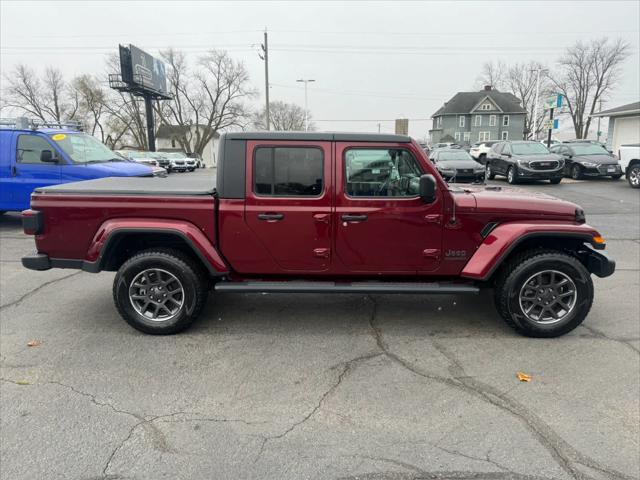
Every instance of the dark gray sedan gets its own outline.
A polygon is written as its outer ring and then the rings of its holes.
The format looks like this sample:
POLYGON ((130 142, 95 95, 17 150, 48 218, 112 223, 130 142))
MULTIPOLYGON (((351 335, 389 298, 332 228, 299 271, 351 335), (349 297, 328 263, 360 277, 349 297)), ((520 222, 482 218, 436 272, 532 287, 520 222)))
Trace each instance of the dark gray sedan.
POLYGON ((437 170, 444 179, 449 182, 484 182, 485 172, 483 165, 474 160, 464 149, 440 149, 431 153, 430 158, 435 165, 437 170))
POLYGON ((574 179, 581 179, 585 177, 610 177, 617 180, 623 175, 623 173, 616 156, 609 152, 599 144, 595 143, 577 142, 563 144, 558 144, 551 147, 552 152, 562 155, 565 160, 565 174, 574 179))

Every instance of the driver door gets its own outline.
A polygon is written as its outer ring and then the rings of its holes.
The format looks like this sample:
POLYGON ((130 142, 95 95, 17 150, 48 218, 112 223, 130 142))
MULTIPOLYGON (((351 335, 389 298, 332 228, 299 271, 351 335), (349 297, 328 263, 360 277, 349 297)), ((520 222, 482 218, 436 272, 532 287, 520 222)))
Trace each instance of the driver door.
POLYGON ((334 223, 336 258, 349 271, 355 274, 387 274, 412 275, 437 269, 441 261, 443 200, 440 193, 434 203, 426 204, 419 196, 419 177, 427 172, 426 165, 421 164, 417 152, 407 144, 357 144, 336 142, 336 194, 334 223))

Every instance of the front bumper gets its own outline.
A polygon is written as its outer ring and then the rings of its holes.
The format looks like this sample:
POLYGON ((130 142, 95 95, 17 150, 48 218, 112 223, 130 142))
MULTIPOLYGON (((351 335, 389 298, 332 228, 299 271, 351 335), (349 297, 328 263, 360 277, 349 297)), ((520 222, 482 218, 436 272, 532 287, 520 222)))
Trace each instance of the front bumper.
POLYGON ((623 173, 620 165, 601 165, 597 167, 586 167, 582 166, 582 173, 584 176, 595 177, 603 177, 619 175, 621 176, 623 173), (609 168, 612 167, 612 169, 609 168))
POLYGON ((585 244, 584 260, 587 268, 590 272, 601 278, 608 277, 614 273, 616 265, 615 260, 611 259, 603 252, 595 250, 591 245, 585 244))
POLYGON ((564 175, 563 168, 561 168, 554 170, 535 170, 518 167, 517 170, 517 178, 522 179, 536 179, 547 180, 557 178, 563 178, 564 175))

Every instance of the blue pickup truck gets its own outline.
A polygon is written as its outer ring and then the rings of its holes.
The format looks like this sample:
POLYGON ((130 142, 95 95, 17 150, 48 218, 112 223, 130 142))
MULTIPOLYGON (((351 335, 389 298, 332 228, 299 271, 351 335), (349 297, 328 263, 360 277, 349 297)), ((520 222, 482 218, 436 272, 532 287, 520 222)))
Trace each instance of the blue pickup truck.
POLYGON ((77 181, 107 177, 151 176, 155 173, 151 167, 126 160, 116 154, 94 137, 71 127, 67 124, 54 124, 38 125, 25 119, 18 119, 14 122, 4 121, 0 123, 0 213, 7 211, 19 211, 29 208, 30 196, 35 188, 77 181))

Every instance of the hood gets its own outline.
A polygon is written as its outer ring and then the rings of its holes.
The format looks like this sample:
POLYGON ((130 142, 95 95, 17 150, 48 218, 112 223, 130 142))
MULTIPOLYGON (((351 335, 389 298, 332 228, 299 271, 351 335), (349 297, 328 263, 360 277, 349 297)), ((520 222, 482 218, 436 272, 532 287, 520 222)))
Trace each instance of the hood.
POLYGON ((153 173, 153 168, 147 165, 135 162, 125 161, 120 162, 108 162, 87 164, 86 167, 89 168, 99 176, 120 176, 124 177, 133 176, 151 176, 153 173))
POLYGON ((600 164, 617 164, 618 162, 617 158, 610 155, 604 154, 598 154, 594 155, 576 155, 572 157, 572 161, 580 163, 585 162, 600 164))
POLYGON ((546 218, 551 217, 574 220, 579 205, 565 201, 544 193, 532 191, 528 191, 514 187, 465 186, 465 191, 475 199, 475 211, 485 213, 492 213, 522 215, 528 218, 546 218))
POLYGON ((484 168, 481 164, 475 161, 471 160, 449 160, 445 161, 436 163, 436 167, 440 170, 467 169, 484 168))

